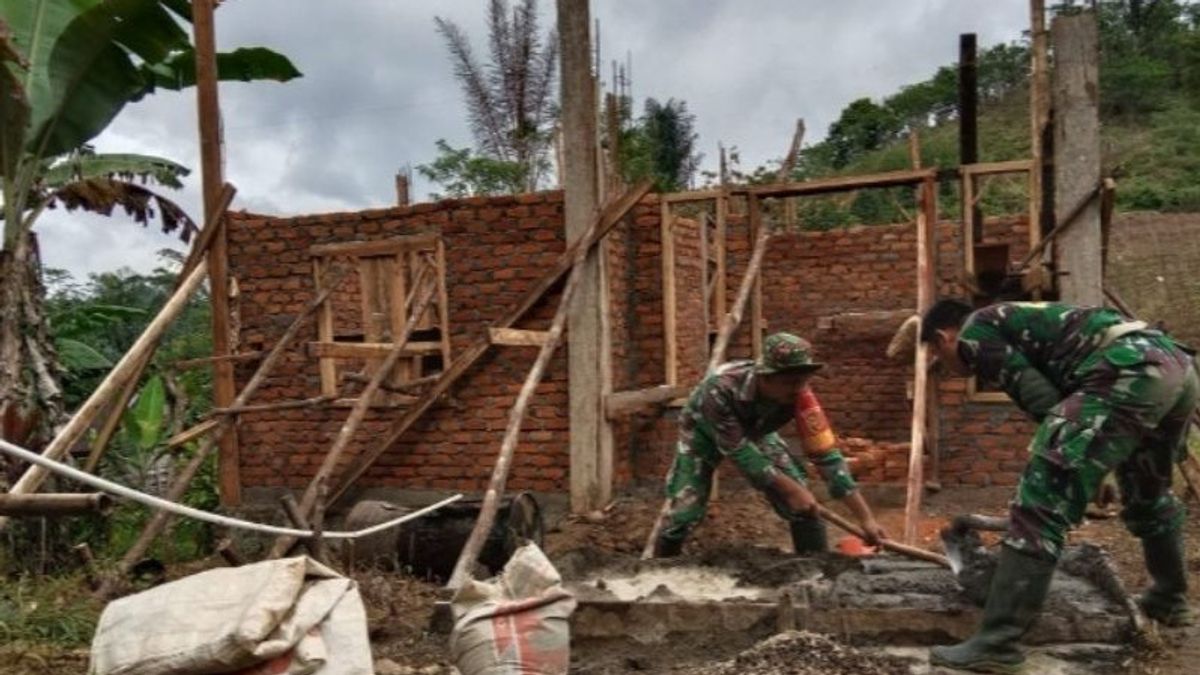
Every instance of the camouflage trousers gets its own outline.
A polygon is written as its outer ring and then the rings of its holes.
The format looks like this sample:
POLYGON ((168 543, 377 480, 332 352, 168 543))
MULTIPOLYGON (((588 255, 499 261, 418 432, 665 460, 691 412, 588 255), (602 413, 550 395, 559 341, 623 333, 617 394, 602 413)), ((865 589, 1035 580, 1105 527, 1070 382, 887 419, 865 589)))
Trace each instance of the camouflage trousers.
POLYGON ((1067 531, 1082 520, 1086 508, 1109 472, 1115 472, 1123 505, 1121 516, 1129 532, 1140 538, 1156 537, 1179 530, 1185 515, 1184 505, 1170 492, 1174 465, 1184 456, 1189 419, 1200 389, 1191 358, 1166 337, 1156 333, 1139 333, 1122 337, 1089 358, 1080 366, 1081 385, 1057 404, 1041 423, 1030 445, 1031 456, 1010 508, 1011 521, 1005 544, 1029 553, 1056 560, 1061 554, 1067 531))
MULTIPOLYGON (((666 479, 666 492, 671 504, 661 532, 663 538, 678 541, 684 541, 692 529, 704 519, 710 497, 713 475, 723 456, 714 444, 695 434, 691 443, 681 441, 677 443, 674 461, 666 479)), ((809 514, 791 511, 783 498, 770 487, 776 476, 781 473, 807 486, 807 474, 803 466, 795 461, 789 452, 787 443, 776 433, 770 433, 760 439, 755 445, 762 454, 747 452, 744 458, 735 453, 731 458, 740 471, 754 487, 764 494, 776 512, 785 520, 792 521, 812 518, 809 514)))

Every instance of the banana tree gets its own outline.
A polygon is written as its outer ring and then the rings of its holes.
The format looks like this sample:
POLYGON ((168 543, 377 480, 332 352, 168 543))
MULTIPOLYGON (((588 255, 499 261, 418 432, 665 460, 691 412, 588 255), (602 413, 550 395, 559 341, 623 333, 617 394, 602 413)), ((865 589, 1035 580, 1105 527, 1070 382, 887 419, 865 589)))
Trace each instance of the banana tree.
MULTIPOLYGON (((177 90, 195 85, 195 57, 186 27, 192 17, 190 0, 0 0, 0 176, 3 180, 3 237, 0 241, 0 436, 32 443, 45 438, 61 415, 60 370, 43 309, 43 293, 33 231, 37 218, 47 208, 83 209, 109 215, 119 206, 142 225, 157 217, 165 232, 176 232, 186 241, 196 226, 180 207, 153 189, 157 187, 178 187, 186 169, 166 159, 135 155, 102 155, 93 153, 86 145, 109 125, 124 106, 160 89, 177 90)), ((247 48, 217 55, 219 79, 287 81, 300 75, 287 58, 265 48, 247 48)))

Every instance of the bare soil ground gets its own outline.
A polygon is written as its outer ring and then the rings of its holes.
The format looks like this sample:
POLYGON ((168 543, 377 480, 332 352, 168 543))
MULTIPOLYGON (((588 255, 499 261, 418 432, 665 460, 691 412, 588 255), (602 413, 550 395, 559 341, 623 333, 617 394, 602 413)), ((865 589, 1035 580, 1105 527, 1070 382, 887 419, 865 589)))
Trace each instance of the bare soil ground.
MULTIPOLYGON (((361 571, 355 573, 368 607, 369 628, 376 658, 381 660, 381 675, 449 673, 450 663, 445 636, 429 632, 434 603, 439 595, 439 585, 393 572, 361 571)), ((639 553, 660 506, 658 497, 620 498, 600 517, 551 519, 545 547, 551 558, 579 548, 626 553, 639 553)), ((785 550, 791 545, 786 528, 757 493, 745 490, 725 490, 688 543, 684 555, 701 557, 714 551, 740 545, 774 546, 785 550)), ((1003 515, 1009 492, 1005 490, 971 490, 948 490, 927 497, 919 537, 923 546, 937 550, 937 531, 955 514, 969 512, 1003 515)), ((8 642, 0 645, 0 673, 39 675, 65 675, 86 672, 86 650, 62 650, 46 645, 8 642)), ((1136 592, 1147 584, 1139 542, 1126 532, 1118 517, 1091 520, 1072 535, 1074 539, 1095 542, 1110 551, 1129 591, 1136 592)), ((1131 663, 1130 672, 1140 675, 1178 675, 1195 672, 1200 656, 1200 628, 1160 630, 1163 647, 1131 663)), ((657 647, 659 660, 669 662, 673 654, 711 653, 712 668, 705 675, 725 675, 719 664, 755 642, 730 636, 719 643, 685 640, 657 647)), ((762 646, 742 661, 747 673, 770 672, 771 661, 818 638, 804 637, 762 646)), ((852 651, 824 650, 848 669, 815 670, 810 672, 890 672, 891 664, 855 661, 862 656, 852 651)), ((649 665, 631 657, 602 664, 576 663, 578 672, 635 672, 649 665)), ((876 503, 877 518, 894 537, 899 537, 903 529, 903 507, 876 503)), ((1190 570, 1200 573, 1200 518, 1192 516, 1187 525, 1187 550, 1190 570)), ((1193 607, 1200 607, 1200 583, 1194 582, 1190 591, 1193 607)), ((831 544, 836 544, 843 534, 831 528, 831 544)), ((693 667, 673 672, 697 672, 693 667)))
MULTIPOLYGON (((404 672, 434 672, 432 666, 449 667, 444 638, 425 631, 436 586, 409 580, 409 598, 390 597, 390 609, 382 612, 372 593, 364 587, 371 608, 373 641, 377 656, 386 657, 407 668, 404 672)), ((660 505, 659 499, 626 497, 617 500, 600 518, 565 517, 551 524, 544 546, 551 558, 579 548, 630 554, 640 552, 660 505)), ((697 528, 685 549, 685 556, 700 556, 741 544, 789 548, 788 530, 759 495, 750 490, 729 490, 713 504, 704 523, 697 528)), ((921 546, 938 550, 937 532, 955 515, 969 512, 1003 516, 1011 490, 950 489, 926 497, 919 532, 921 546)), ((1110 551, 1128 590, 1135 593, 1147 584, 1139 542, 1127 533, 1117 517, 1091 520, 1072 535, 1074 540, 1095 542, 1110 551)), ((1139 675, 1179 675, 1195 672, 1195 664, 1200 662, 1200 628, 1159 630, 1164 647, 1139 657, 1129 668, 1139 675)), ((713 667, 749 645, 730 637, 718 643, 688 640, 658 647, 653 663, 644 655, 627 655, 603 664, 576 663, 577 671, 593 673, 619 673, 613 662, 626 664, 625 672, 657 670, 656 665, 675 656, 706 650, 712 654, 713 667)), ((762 648, 744 662, 747 673, 772 671, 754 669, 810 638, 798 638, 794 642, 762 648)), ((861 655, 852 652, 839 652, 828 658, 847 664, 847 670, 816 670, 811 672, 890 672, 894 664, 861 662, 862 670, 853 670, 861 655)), ((903 533, 903 508, 896 505, 875 505, 876 516, 894 538, 903 533)), ((1191 571, 1200 571, 1200 518, 1193 517, 1188 520, 1187 551, 1191 571)), ((1200 608, 1200 583, 1191 584, 1192 606, 1200 608)), ((835 545, 844 534, 831 527, 830 542, 835 545)), ((726 672, 713 670, 708 675, 726 672)))

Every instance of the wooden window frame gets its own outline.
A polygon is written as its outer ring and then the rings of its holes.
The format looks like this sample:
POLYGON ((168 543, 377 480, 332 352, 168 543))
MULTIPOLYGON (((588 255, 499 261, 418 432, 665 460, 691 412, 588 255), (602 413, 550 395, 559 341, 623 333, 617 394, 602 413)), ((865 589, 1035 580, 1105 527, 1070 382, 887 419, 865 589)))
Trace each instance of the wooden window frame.
MULTIPOLYGON (((439 339, 432 341, 409 341, 402 358, 385 382, 392 385, 401 385, 423 376, 422 358, 431 355, 441 355, 443 370, 451 361, 447 292, 445 282, 445 248, 439 233, 425 233, 371 241, 341 242, 311 246, 309 250, 315 283, 319 288, 334 259, 352 259, 359 273, 363 339, 357 342, 337 340, 334 322, 334 296, 329 296, 318 310, 318 340, 308 343, 308 352, 319 361, 321 395, 335 398, 334 405, 352 403, 355 398, 337 398, 340 386, 337 367, 337 360, 362 359, 365 373, 369 376, 395 345, 393 336, 404 334, 418 289, 408 287, 428 273, 423 271, 432 266, 433 278, 424 282, 436 284, 435 294, 418 327, 439 330, 439 339), (401 297, 399 306, 393 301, 401 297)), ((402 404, 410 398, 380 391, 371 406, 394 407, 402 404)))

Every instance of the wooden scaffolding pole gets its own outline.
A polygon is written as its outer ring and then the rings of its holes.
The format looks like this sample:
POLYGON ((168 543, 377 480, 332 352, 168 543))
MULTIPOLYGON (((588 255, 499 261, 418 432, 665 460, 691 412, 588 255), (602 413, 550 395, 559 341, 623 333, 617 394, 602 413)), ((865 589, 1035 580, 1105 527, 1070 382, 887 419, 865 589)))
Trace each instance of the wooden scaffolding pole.
MULTIPOLYGON (((127 382, 141 362, 155 348, 163 334, 177 316, 181 313, 190 297, 203 281, 207 271, 203 265, 197 265, 187 276, 135 342, 44 450, 41 456, 58 461, 70 448, 74 446, 90 426, 100 411, 127 382)), ((50 473, 40 466, 30 466, 10 489, 8 494, 27 494, 36 492, 50 473)), ((206 224, 206 228, 221 217, 221 213, 216 213, 206 224)), ((8 520, 0 516, 0 530, 6 527, 8 520)), ((232 187, 228 193, 232 200, 232 187)))
MULTIPOLYGON (((751 318, 751 336, 752 355, 756 360, 762 356, 762 348, 764 323, 762 311, 762 292, 761 275, 755 270, 752 283, 751 318)), ((752 194, 747 197, 749 230, 751 241, 757 242, 763 230, 761 202, 757 196, 752 194)))
POLYGON ((496 513, 505 486, 527 407, 550 361, 560 342, 572 298, 582 278, 588 249, 580 247, 572 263, 572 270, 563 289, 558 308, 552 322, 546 342, 541 346, 537 359, 527 375, 516 401, 509 415, 509 419, 497 461, 485 493, 479 516, 458 559, 448 584, 449 588, 458 589, 469 578, 482 548, 494 525, 496 513))
MULTIPOLYGON (((218 211, 219 196, 223 179, 223 165, 219 99, 218 101, 214 0, 194 0, 192 6, 195 54, 198 121, 203 196, 206 217, 218 211)), ((226 233, 223 228, 217 232, 208 257, 214 356, 226 356, 231 353, 229 315, 228 250, 226 233)), ((240 504, 240 488, 237 431, 232 429, 221 439, 218 474, 218 485, 222 503, 227 506, 240 504)), ((233 366, 228 360, 213 363, 213 403, 219 407, 230 407, 235 397, 233 366)))
MULTIPOLYGON (((748 302, 756 281, 760 275, 760 271, 770 237, 770 232, 765 228, 758 232, 753 252, 745 273, 740 283, 738 294, 731 310, 723 319, 720 331, 709 362, 707 372, 711 373, 724 361, 727 348, 733 333, 741 321, 743 312, 748 302)), ((666 499, 644 546, 642 556, 643 560, 652 558, 655 544, 670 506, 670 500, 666 499)))
MULTIPOLYGON (((375 445, 356 457, 354 463, 343 472, 330 494, 328 505, 334 505, 362 475, 439 399, 448 391, 451 387, 491 346, 490 336, 486 335, 460 353, 428 391, 400 417, 375 445)), ((532 287, 517 306, 493 326, 500 328, 511 327, 529 311, 569 269, 579 247, 592 249, 650 191, 650 180, 644 180, 627 190, 619 199, 611 200, 584 235, 570 243, 553 268, 532 287)))
MULTIPOLYGON (((84 465, 84 471, 94 472, 123 418, 130 400, 137 391, 143 372, 150 362, 158 344, 156 341, 154 348, 144 354, 133 370, 121 391, 108 410, 108 417, 90 446, 89 454, 84 465)), ((218 234, 224 227, 224 215, 236 193, 236 189, 231 185, 225 184, 222 189, 216 212, 220 216, 206 222, 193 245, 173 286, 172 292, 178 289, 195 268, 205 263, 205 257, 218 234)))
MULTIPOLYGON (((261 385, 310 317, 320 307, 346 276, 345 270, 340 270, 332 275, 325 286, 292 322, 259 365, 251 378, 229 407, 241 407, 245 405, 261 385)), ((222 416, 217 426, 196 451, 192 458, 178 474, 163 499, 174 502, 180 501, 196 475, 220 440, 235 425, 235 415, 222 416)), ((123 575, 142 558, 157 537, 168 528, 173 516, 169 511, 157 511, 118 564, 117 573, 123 575)), ((115 578, 110 578, 97 592, 98 597, 107 597, 115 588, 115 578)))
POLYGON ((677 327, 676 320, 677 306, 675 264, 674 217, 670 203, 662 200, 660 211, 661 271, 662 278, 664 361, 664 382, 668 385, 677 385, 678 373, 677 327))
MULTIPOLYGON (((372 401, 401 358, 414 331, 420 324, 420 318, 425 314, 437 290, 436 281, 423 273, 415 285, 425 287, 411 312, 402 335, 397 339, 393 348, 378 366, 358 398, 339 431, 335 441, 326 454, 320 466, 302 495, 298 505, 298 513, 306 519, 310 518, 317 503, 321 487, 327 485, 342 456, 364 419, 372 401)), ((270 550, 269 558, 283 557, 296 541, 295 537, 279 537, 270 550)), ((427 266, 423 272, 431 269, 427 266)))
MULTIPOLYGON (((905 515, 904 541, 911 546, 917 542, 922 492, 924 488, 923 469, 923 458, 926 445, 926 434, 930 396, 928 389, 928 346, 918 339, 914 362, 914 380, 913 407, 905 515)), ((921 203, 916 222, 917 238, 917 308, 920 315, 924 314, 932 304, 936 289, 933 259, 935 247, 933 234, 936 229, 936 181, 928 180, 922 184, 921 203)))

